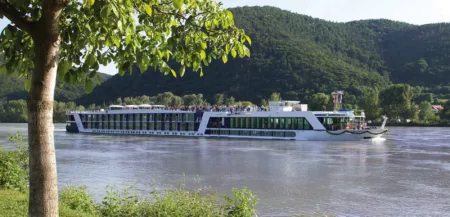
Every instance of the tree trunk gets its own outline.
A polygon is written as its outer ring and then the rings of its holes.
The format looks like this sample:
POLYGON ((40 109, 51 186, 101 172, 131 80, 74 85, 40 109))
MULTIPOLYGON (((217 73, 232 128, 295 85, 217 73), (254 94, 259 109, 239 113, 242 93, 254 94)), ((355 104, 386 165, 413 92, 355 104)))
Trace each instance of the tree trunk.
POLYGON ((33 217, 48 216, 58 216, 58 189, 54 140, 53 109, 54 91, 56 83, 57 71, 57 67, 59 56, 60 39, 58 20, 61 9, 58 9, 58 5, 52 0, 46 0, 43 6, 43 15, 37 24, 33 29, 33 38, 35 45, 35 69, 32 74, 32 79, 30 91, 28 97, 28 136, 30 160, 29 164, 30 174, 29 215, 33 217))

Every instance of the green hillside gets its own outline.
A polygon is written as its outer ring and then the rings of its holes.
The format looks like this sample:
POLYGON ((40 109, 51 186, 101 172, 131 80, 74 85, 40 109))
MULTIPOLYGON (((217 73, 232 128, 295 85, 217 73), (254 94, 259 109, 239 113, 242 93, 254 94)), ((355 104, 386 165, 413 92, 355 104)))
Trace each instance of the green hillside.
MULTIPOLYGON (((257 103, 263 98, 267 98, 272 92, 280 92, 283 99, 298 99, 307 103, 312 94, 320 92, 329 93, 338 89, 346 90, 345 103, 358 105, 361 94, 377 86, 380 90, 392 83, 406 83, 413 85, 417 103, 424 99, 429 99, 433 93, 436 98, 446 99, 450 97, 450 24, 444 23, 424 25, 421 26, 387 20, 367 20, 344 23, 331 22, 285 11, 272 7, 242 7, 232 9, 237 26, 243 28, 252 39, 251 58, 241 59, 232 59, 226 64, 216 61, 204 70, 204 76, 188 71, 184 77, 178 78, 163 75, 150 69, 145 73, 139 73, 137 67, 132 74, 121 77, 114 76, 99 86, 89 95, 84 95, 81 87, 65 87, 57 91, 56 98, 61 101, 78 99, 77 103, 87 105, 92 103, 99 104, 109 104, 119 97, 149 95, 170 91, 177 95, 201 93, 211 102, 215 93, 222 93, 228 96, 233 96, 238 100, 247 100, 257 103)), ((4 97, 6 92, 11 99, 11 88, 22 88, 22 85, 5 85, 0 84, 0 97, 4 97)))
POLYGON ((251 58, 230 60, 227 64, 214 63, 205 70, 205 76, 200 78, 197 73, 188 73, 182 78, 175 78, 150 70, 142 74, 136 72, 123 77, 115 76, 94 90, 92 94, 81 98, 79 102, 84 104, 110 102, 121 96, 154 95, 161 92, 170 91, 178 95, 194 93, 202 93, 209 99, 216 93, 223 93, 239 100, 248 100, 256 102, 274 92, 280 92, 283 99, 293 99, 308 100, 313 93, 321 92, 328 93, 337 89, 343 89, 348 93, 345 98, 347 103, 356 104, 359 97, 366 88, 378 87, 382 88, 392 83, 405 83, 422 87, 417 89, 423 93, 432 92, 444 98, 449 97, 450 89, 450 24, 434 24, 419 26, 387 20, 367 20, 344 23, 330 22, 269 7, 244 7, 232 9, 237 25, 244 28, 253 41, 251 58))

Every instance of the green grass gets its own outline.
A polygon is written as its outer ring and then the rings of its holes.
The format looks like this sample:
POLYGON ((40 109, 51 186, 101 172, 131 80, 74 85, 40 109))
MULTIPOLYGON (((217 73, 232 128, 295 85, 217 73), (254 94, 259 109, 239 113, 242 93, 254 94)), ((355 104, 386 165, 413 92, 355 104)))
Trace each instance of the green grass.
POLYGON ((23 216, 27 216, 28 206, 28 196, 26 193, 22 193, 18 191, 8 190, 0 190, 0 216, 4 216, 13 217, 18 216, 22 217, 23 216))
MULTIPOLYGON (((111 217, 134 216, 181 217, 201 216, 236 217, 249 217, 256 216, 254 208, 258 199, 246 188, 239 190, 233 190, 233 196, 229 197, 220 197, 216 194, 190 189, 183 187, 173 190, 152 193, 146 197, 138 197, 133 188, 120 191, 110 187, 107 192, 107 196, 99 203, 94 201, 92 195, 88 194, 86 186, 68 186, 60 191, 59 202, 59 213, 61 217, 111 217)), ((0 190, 0 216, 6 216, 10 217, 19 216, 27 216, 28 204, 28 194, 17 190, 0 190)))
MULTIPOLYGON (((13 190, 0 190, 0 216, 9 217, 24 217, 28 215, 28 197, 27 193, 22 192, 13 190)), ((59 208, 61 217, 94 217, 99 215, 95 215, 79 210, 74 210, 69 207, 69 205, 60 202, 59 208)))

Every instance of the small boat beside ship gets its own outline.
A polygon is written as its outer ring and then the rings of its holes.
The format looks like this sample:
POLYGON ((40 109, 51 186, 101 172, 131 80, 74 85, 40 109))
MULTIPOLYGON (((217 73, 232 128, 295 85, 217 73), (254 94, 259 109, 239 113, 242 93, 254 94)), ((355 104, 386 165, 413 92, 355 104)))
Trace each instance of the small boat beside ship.
POLYGON ((213 108, 209 107, 179 109, 173 108, 169 109, 161 105, 129 105, 125 106, 117 105, 109 106, 108 110, 92 111, 75 111, 67 113, 67 124, 66 128, 67 132, 80 133, 136 135, 163 136, 201 137, 228 138, 264 139, 319 141, 343 141, 379 138, 388 131, 385 128, 386 118, 381 127, 367 127, 364 113, 357 115, 352 111, 348 110, 332 111, 308 111, 306 104, 302 104, 298 101, 270 101, 269 108, 251 107, 244 108, 228 107, 213 108))

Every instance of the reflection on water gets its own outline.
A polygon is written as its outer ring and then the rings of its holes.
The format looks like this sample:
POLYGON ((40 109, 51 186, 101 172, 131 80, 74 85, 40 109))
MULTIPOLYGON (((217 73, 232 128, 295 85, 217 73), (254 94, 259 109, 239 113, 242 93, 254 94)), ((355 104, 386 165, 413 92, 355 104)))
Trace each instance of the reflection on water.
MULTIPOLYGON (((413 215, 417 216, 432 215, 450 215, 450 136, 448 128, 392 128, 385 140, 350 142, 319 142, 204 139, 166 138, 156 137, 67 134, 63 129, 64 125, 58 125, 55 134, 59 182, 63 185, 67 183, 86 184, 98 200, 104 196, 106 184, 129 185, 134 182, 139 190, 146 192, 156 189, 161 189, 180 184, 186 177, 189 185, 195 185, 194 178, 200 181, 201 185, 222 193, 230 192, 233 187, 247 186, 261 199, 257 210, 264 215, 289 216, 296 214, 311 214, 318 213, 351 216, 413 215)), ((5 139, 6 132, 22 131, 26 133, 26 125, 0 125, 0 141, 5 139)))

